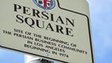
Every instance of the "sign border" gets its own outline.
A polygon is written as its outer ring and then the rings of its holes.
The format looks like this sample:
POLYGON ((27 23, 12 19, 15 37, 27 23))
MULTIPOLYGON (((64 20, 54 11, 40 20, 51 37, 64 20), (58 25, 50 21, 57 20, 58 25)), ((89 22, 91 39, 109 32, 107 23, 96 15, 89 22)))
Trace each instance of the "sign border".
MULTIPOLYGON (((71 12, 77 14, 84 16, 87 18, 88 26, 89 37, 90 41, 91 53, 92 63, 94 63, 93 48, 92 45, 91 33, 90 26, 90 22, 88 21, 90 21, 88 16, 85 14, 75 11, 70 10, 62 7, 60 5, 59 0, 56 0, 57 2, 58 7, 63 10, 71 12)), ((60 60, 52 58, 47 57, 40 55, 36 54, 23 51, 19 50, 13 48, 7 47, 0 45, 0 47, 8 49, 17 51, 29 54, 42 57, 54 60, 59 61, 65 63, 70 63, 68 62, 67 62, 60 60)))

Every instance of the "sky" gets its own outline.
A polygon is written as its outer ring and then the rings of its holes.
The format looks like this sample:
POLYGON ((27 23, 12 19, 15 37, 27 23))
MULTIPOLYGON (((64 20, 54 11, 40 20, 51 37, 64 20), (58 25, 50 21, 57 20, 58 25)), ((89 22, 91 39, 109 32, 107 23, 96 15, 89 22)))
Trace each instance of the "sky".
POLYGON ((92 27, 93 42, 94 43, 93 46, 94 46, 95 58, 95 62, 98 63, 112 63, 112 28, 111 30, 112 24, 112 0, 89 0, 90 10, 91 19, 92 27))
MULTIPOLYGON (((90 9, 91 24, 92 28, 91 26, 92 34, 93 43, 94 53, 95 63, 112 63, 112 28, 111 30, 112 24, 112 0, 88 0, 90 9)), ((8 50, 0 49, 0 63, 24 63, 24 54, 20 53, 13 52, 8 50)))
POLYGON ((24 55, 21 53, 20 53, 13 51, 5 49, 2 49, 1 47, 0 52, 0 63, 24 63, 24 55))

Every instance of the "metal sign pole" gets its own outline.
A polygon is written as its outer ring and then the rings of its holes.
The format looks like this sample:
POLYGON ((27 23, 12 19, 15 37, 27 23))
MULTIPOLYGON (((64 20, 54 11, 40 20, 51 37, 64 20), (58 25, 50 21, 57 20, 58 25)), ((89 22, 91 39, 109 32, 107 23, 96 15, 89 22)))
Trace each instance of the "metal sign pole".
POLYGON ((50 60, 39 57, 30 55, 26 54, 28 55, 24 55, 24 60, 25 58, 24 63, 63 63, 58 61, 52 60, 50 60))
POLYGON ((40 59, 42 58, 34 56, 26 54, 25 56, 24 54, 24 60, 25 58, 24 63, 40 63, 40 59))

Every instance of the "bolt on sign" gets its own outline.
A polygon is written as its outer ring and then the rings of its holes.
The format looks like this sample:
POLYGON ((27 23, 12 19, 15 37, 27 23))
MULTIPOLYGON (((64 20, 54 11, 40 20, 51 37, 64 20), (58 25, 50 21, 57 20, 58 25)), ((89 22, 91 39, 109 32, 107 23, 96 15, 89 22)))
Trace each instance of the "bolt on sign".
POLYGON ((61 63, 94 63, 93 58, 92 46, 90 30, 88 7, 88 5, 86 1, 84 0, 0 0, 0 43, 0 47, 1 47, 13 50, 30 54, 35 55, 48 59, 60 62, 61 63))

